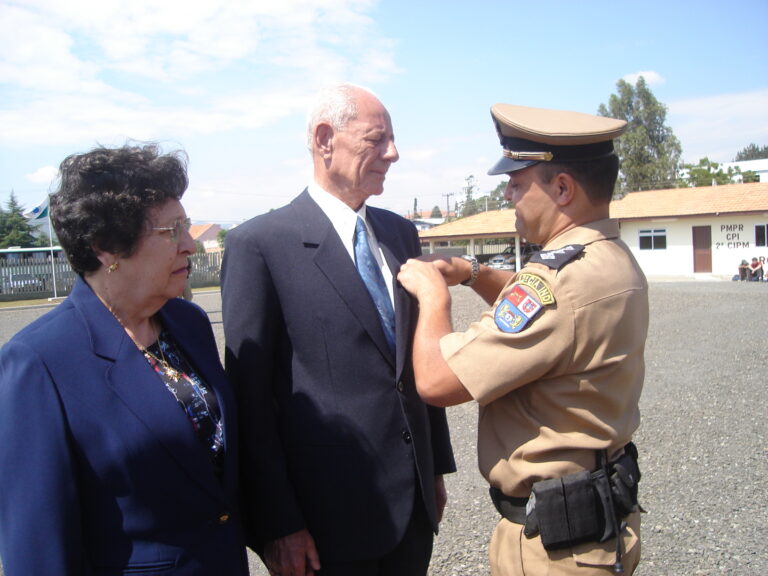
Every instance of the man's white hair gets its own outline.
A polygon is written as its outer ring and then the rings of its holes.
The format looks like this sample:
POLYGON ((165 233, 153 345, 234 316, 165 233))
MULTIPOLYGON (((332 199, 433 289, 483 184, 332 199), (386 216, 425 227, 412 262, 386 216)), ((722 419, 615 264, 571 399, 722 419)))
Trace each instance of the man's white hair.
POLYGON ((358 110, 355 95, 361 91, 377 97, 372 91, 364 87, 349 83, 340 83, 323 88, 317 95, 307 114, 307 148, 312 152, 315 127, 320 123, 327 123, 336 131, 344 131, 349 121, 357 118, 358 110))

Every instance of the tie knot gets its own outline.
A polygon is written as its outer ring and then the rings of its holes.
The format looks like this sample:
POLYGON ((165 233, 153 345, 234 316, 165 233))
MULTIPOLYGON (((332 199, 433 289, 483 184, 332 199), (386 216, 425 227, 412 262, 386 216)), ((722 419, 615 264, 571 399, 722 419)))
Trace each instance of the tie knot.
POLYGON ((367 229, 365 223, 363 219, 359 217, 357 217, 356 225, 355 230, 355 239, 356 243, 364 239, 367 243, 368 234, 367 236, 367 229))

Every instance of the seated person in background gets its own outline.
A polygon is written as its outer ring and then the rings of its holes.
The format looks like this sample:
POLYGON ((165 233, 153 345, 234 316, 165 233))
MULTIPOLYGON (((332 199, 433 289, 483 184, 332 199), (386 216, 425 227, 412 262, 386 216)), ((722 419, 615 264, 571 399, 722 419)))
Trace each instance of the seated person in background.
POLYGON ((753 257, 748 269, 749 274, 748 279, 751 281, 762 281, 764 274, 762 263, 755 257, 753 257))
POLYGON ((750 270, 749 263, 743 259, 738 267, 738 277, 740 281, 744 281, 749 279, 750 275, 750 270))

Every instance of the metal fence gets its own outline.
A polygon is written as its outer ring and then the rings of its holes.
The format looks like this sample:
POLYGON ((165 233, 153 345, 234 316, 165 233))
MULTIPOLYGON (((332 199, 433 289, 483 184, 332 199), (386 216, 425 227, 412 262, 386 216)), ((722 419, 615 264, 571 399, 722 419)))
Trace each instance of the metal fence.
MULTIPOLYGON (((34 253, 5 251, 0 260, 0 300, 7 301, 62 297, 69 294, 77 277, 60 250, 47 251, 34 253)), ((223 251, 216 253, 197 253, 191 256, 191 266, 190 283, 192 287, 218 286, 223 251)))

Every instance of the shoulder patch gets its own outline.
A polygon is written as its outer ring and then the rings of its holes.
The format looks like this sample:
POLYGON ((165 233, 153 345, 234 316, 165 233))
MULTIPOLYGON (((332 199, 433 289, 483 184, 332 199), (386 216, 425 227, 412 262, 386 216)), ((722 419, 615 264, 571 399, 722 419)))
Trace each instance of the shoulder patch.
POLYGON ((549 305, 555 303, 554 295, 548 284, 538 275, 529 273, 522 272, 515 277, 517 283, 527 286, 535 292, 542 305, 549 305))
POLYGON ((543 264, 552 269, 559 269, 577 256, 584 250, 584 245, 573 244, 565 246, 559 249, 539 252, 534 254, 529 261, 543 264))
POLYGON ((534 317, 540 312, 544 305, 540 294, 545 294, 549 303, 553 303, 554 299, 549 288, 544 281, 532 274, 523 274, 518 276, 518 282, 514 283, 510 290, 496 308, 494 315, 495 323, 500 330, 507 333, 516 333, 522 331, 530 321, 534 317), (537 289, 526 283, 520 281, 520 276, 531 277, 527 280, 533 285, 538 278, 539 284, 537 289))

